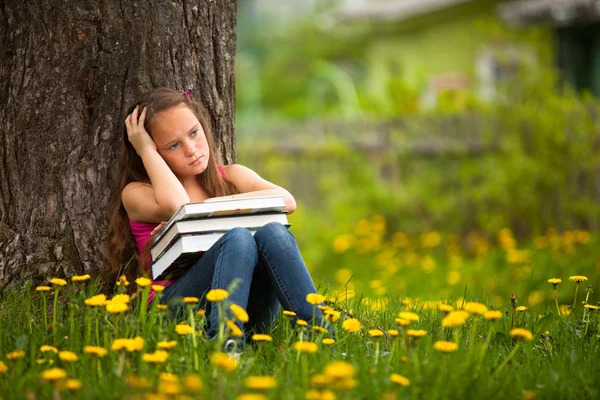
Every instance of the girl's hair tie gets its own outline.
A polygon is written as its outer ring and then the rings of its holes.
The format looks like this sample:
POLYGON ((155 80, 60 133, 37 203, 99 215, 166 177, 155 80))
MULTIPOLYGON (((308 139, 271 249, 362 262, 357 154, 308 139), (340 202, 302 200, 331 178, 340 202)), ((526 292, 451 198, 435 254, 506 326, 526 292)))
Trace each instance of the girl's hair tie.
POLYGON ((187 90, 182 91, 182 94, 185 95, 188 100, 191 100, 191 91, 187 90))

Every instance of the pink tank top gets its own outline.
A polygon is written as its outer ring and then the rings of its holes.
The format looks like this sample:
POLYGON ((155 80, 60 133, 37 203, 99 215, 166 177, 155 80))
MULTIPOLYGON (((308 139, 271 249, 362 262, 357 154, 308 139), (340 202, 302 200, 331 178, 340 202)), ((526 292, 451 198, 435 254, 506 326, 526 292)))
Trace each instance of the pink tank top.
MULTIPOLYGON (((129 219, 129 224, 137 245, 140 256, 143 254, 145 246, 150 238, 150 234, 158 224, 133 220, 129 219)), ((152 280, 152 285, 157 285, 165 287, 165 288, 170 286, 176 281, 172 280, 164 280, 156 281, 152 280)), ((150 305, 155 296, 155 292, 151 287, 147 305, 150 305)), ((151 264, 150 260, 144 260, 144 264, 148 266, 148 271, 147 269, 148 276, 151 276, 149 269, 151 264)), ((224 178, 225 176, 224 166, 218 165, 219 171, 224 178)))

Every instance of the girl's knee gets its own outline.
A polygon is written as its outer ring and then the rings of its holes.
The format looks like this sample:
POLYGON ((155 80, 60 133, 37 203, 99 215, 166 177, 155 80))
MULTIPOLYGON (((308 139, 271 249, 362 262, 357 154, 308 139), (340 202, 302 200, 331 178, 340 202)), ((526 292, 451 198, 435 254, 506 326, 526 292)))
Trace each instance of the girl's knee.
POLYGON ((228 231, 223 237, 225 243, 231 244, 237 249, 247 252, 257 252, 257 246, 252 234, 249 230, 244 228, 237 227, 228 231))
POLYGON ((265 240, 282 239, 289 238, 290 234, 287 229, 284 225, 278 222, 271 222, 259 228, 253 237, 257 240, 255 241, 265 240))

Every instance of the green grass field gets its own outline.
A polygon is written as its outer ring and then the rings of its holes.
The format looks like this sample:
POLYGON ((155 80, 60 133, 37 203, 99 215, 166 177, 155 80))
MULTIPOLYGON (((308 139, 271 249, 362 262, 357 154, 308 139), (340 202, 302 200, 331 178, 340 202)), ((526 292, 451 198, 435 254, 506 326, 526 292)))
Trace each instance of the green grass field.
MULTIPOLYGON (((335 341, 316 327, 299 325, 293 317, 280 313, 268 341, 249 340, 239 361, 219 352, 220 342, 206 339, 206 318, 192 301, 184 306, 188 314, 179 321, 168 317, 169 310, 142 307, 150 287, 137 285, 135 295, 128 301, 123 284, 107 300, 95 296, 99 290, 93 279, 75 282, 70 278, 48 282, 47 292, 27 284, 0 295, 0 398, 5 399, 133 398, 148 399, 305 399, 562 399, 591 399, 600 397, 600 315, 597 292, 596 238, 582 232, 551 236, 518 246, 507 231, 498 235, 498 244, 475 240, 460 251, 452 237, 430 234, 413 239, 393 234, 389 242, 373 243, 370 251, 351 252, 360 235, 335 236, 320 254, 307 256, 335 329, 335 341), (563 280, 555 285, 547 281, 552 278, 563 280)), ((234 334, 223 319, 223 337, 234 334)), ((217 303, 222 310, 229 306, 226 298, 217 303)))

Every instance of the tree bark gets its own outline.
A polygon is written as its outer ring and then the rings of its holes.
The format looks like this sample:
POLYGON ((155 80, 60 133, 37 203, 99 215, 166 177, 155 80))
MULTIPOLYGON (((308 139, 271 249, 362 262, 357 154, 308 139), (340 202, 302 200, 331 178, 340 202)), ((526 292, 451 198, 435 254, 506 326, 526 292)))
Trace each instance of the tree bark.
POLYGON ((109 0, 68 2, 57 0, 5 0, 0 8, 0 289, 23 279, 47 280, 51 277, 97 272, 106 260, 103 240, 108 226, 109 202, 114 190, 114 178, 125 109, 140 93, 157 86, 191 90, 194 96, 201 99, 210 114, 219 152, 224 163, 232 163, 235 157, 234 114, 235 100, 234 73, 236 0, 163 0, 125 1, 109 0))

